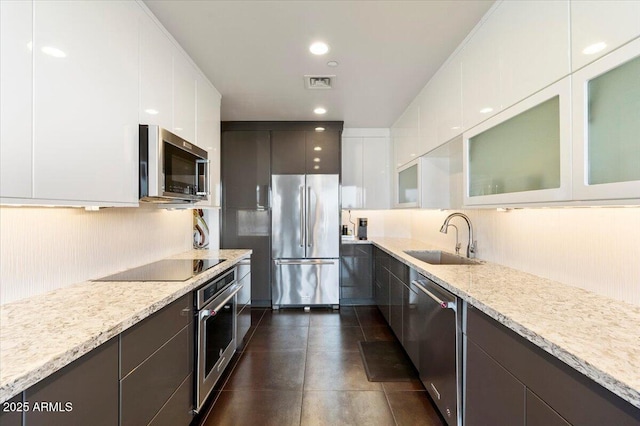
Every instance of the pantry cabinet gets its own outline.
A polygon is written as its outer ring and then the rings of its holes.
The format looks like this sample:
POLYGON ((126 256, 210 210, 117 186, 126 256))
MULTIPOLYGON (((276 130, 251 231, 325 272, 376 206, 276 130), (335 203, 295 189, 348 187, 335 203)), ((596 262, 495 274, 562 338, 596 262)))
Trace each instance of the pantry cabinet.
POLYGON ((571 8, 571 48, 572 70, 577 70, 605 55, 628 42, 640 36, 640 2, 636 1, 616 0, 572 0, 570 4, 571 8))
POLYGON ((0 6, 0 162, 0 179, 2 183, 0 197, 30 198, 32 194, 32 156, 33 152, 32 125, 32 94, 33 47, 32 38, 33 24, 32 20, 33 12, 32 3, 28 1, 1 1, 0 6))
POLYGON ((574 198, 582 200, 615 199, 640 199, 640 100, 640 38, 624 46, 580 70, 574 74, 573 85, 573 168, 574 182, 573 186, 574 198))
POLYGON ((126 205, 137 203, 138 193, 135 183, 138 177, 137 142, 139 86, 138 27, 139 6, 132 2, 42 2, 34 2, 34 35, 33 46, 34 58, 33 177, 34 198, 45 200, 82 200, 126 205))
POLYGON ((571 160, 570 105, 570 81, 566 78, 497 115, 464 134, 463 159, 463 175, 465 186, 464 205, 480 205, 546 202, 567 200, 571 199, 571 160))

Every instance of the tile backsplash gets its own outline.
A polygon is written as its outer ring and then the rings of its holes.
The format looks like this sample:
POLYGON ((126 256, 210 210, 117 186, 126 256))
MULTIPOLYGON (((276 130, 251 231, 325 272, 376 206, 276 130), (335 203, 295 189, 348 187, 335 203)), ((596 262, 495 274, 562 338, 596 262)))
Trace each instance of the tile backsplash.
MULTIPOLYGON (((557 208, 517 209, 505 212, 488 209, 462 210, 471 218, 477 243, 477 257, 486 260, 514 268, 640 306, 640 207, 622 208, 557 208)), ((447 215, 453 211, 425 210, 398 210, 372 211, 352 210, 352 218, 369 217, 369 236, 406 237, 427 242, 444 250, 453 252, 455 245, 455 232, 451 231, 447 234, 440 233, 439 229, 447 215)), ((451 222, 458 227, 462 254, 466 249, 468 236, 464 221, 455 219, 451 222)), ((346 212, 343 212, 343 223, 347 223, 346 212)))

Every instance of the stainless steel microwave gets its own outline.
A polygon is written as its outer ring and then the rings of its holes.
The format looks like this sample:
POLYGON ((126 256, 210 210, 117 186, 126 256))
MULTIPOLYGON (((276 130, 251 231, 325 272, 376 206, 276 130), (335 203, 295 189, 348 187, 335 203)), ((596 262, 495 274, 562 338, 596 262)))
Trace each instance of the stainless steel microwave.
POLYGON ((167 130, 154 125, 139 125, 139 192, 141 201, 160 203, 191 203, 206 200, 209 194, 209 162, 206 151, 190 143, 167 130))

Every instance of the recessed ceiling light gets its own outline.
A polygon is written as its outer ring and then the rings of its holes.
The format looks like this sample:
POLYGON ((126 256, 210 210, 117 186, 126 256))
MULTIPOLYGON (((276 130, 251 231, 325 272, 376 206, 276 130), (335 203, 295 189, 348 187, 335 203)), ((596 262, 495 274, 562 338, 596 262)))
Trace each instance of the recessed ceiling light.
POLYGON ((315 131, 320 132, 325 131, 325 128, 323 127, 317 127, 316 126, 315 131))
POLYGON ((33 49, 33 42, 31 41, 30 40, 27 44, 27 46, 28 50, 32 51, 33 49))
POLYGON ((320 158, 317 157, 312 160, 315 162, 320 162, 321 161, 320 158))
POLYGON ((174 130, 178 131, 182 131, 184 129, 180 127, 175 127, 174 130))
POLYGON ((588 46, 584 49, 582 50, 583 54, 589 55, 594 54, 601 51, 607 47, 606 43, 602 42, 599 42, 588 46))
POLYGON ((327 61, 327 66, 332 67, 337 67, 339 65, 337 61, 329 61, 328 63, 327 61))
POLYGON ((316 170, 320 168, 320 166, 319 165, 315 165, 314 168, 315 170, 316 168, 316 170))
POLYGON ((41 50, 44 54, 57 58, 64 58, 67 56, 66 53, 59 49, 54 47, 48 46, 43 46, 41 50))
POLYGON ((152 109, 145 109, 144 111, 148 114, 152 115, 156 115, 160 112, 158 110, 152 109))
POLYGON ((315 42, 309 47, 310 52, 316 55, 321 55, 326 54, 329 50, 329 48, 327 44, 323 42, 315 42))
POLYGON ((324 108, 322 107, 318 107, 314 109, 314 113, 320 115, 324 114, 328 111, 324 108))
POLYGON ((489 107, 488 107, 481 109, 479 112, 483 114, 489 113, 493 111, 493 108, 489 107))
POLYGON ((319 146, 315 146, 317 147, 314 147, 314 151, 321 151, 322 149, 323 148, 319 146))

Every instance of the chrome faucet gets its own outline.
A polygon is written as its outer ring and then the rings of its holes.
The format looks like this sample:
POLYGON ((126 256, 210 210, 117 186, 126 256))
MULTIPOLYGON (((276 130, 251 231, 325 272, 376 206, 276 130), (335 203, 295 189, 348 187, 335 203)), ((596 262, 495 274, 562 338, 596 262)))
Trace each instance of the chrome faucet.
MULTIPOLYGON (((466 222, 468 226, 469 232, 469 237, 467 249, 467 258, 473 258, 475 257, 477 242, 473 238, 473 228, 470 219, 465 215, 461 213, 456 212, 449 215, 445 220, 440 230, 441 233, 447 233, 447 229, 450 225, 449 224, 450 220, 454 217, 459 217, 463 218, 466 222)), ((457 235, 456 237, 456 244, 457 242, 457 235)))

